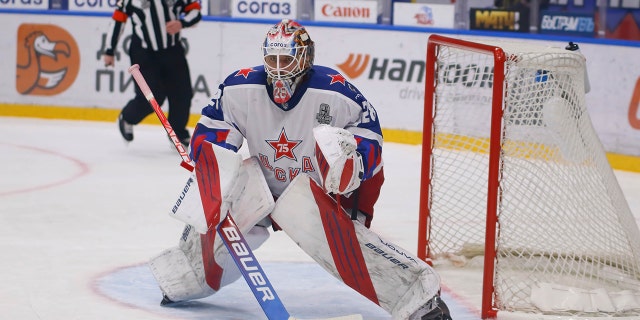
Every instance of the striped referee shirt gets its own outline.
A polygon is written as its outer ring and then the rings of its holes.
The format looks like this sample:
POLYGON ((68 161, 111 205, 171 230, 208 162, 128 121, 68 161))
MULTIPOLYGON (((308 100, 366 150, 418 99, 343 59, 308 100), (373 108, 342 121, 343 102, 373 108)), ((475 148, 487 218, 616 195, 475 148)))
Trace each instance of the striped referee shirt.
POLYGON ((139 39, 143 48, 156 51, 180 44, 180 33, 169 35, 166 30, 166 23, 173 20, 179 19, 183 28, 189 27, 194 25, 201 20, 200 5, 196 0, 119 0, 112 17, 114 21, 107 35, 107 46, 105 54, 110 55, 114 55, 114 50, 122 33, 128 17, 131 17, 133 30, 133 36, 139 39))

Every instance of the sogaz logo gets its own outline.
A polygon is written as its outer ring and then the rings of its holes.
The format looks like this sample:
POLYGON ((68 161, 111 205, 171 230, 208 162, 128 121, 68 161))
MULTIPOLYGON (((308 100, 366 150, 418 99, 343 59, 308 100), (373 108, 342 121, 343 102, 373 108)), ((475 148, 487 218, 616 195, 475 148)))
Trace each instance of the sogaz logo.
POLYGON ((80 63, 80 53, 75 39, 65 30, 55 25, 43 24, 21 24, 18 29, 17 40, 16 89, 20 94, 48 96, 59 94, 69 88, 74 82, 78 74, 80 63))

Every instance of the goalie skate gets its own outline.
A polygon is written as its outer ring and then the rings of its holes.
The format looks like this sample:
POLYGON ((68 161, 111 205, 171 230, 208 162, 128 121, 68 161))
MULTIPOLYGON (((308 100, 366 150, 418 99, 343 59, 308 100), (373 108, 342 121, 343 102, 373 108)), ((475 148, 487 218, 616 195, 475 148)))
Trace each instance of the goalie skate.
POLYGON ((413 314, 409 318, 409 320, 452 320, 449 310, 445 303, 438 294, 432 299, 430 300, 413 314))

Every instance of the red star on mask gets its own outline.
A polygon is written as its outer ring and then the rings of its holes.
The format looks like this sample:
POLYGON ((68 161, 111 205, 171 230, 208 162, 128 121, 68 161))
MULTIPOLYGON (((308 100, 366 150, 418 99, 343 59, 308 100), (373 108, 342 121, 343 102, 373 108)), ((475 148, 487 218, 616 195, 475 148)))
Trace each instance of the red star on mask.
POLYGON ((335 74, 333 75, 327 75, 332 78, 331 79, 330 85, 331 85, 337 82, 342 83, 340 84, 345 85, 345 83, 346 79, 340 74, 335 74))
POLYGON ((301 142, 301 140, 289 140, 286 135, 284 128, 283 128, 279 135, 278 140, 265 140, 275 151, 274 162, 284 157, 288 158, 292 160, 297 161, 297 160, 293 152, 293 149, 298 146, 301 142))
POLYGON ((246 80, 247 77, 248 78, 249 73, 256 71, 252 68, 244 68, 246 69, 241 69, 237 72, 235 76, 244 76, 246 80))

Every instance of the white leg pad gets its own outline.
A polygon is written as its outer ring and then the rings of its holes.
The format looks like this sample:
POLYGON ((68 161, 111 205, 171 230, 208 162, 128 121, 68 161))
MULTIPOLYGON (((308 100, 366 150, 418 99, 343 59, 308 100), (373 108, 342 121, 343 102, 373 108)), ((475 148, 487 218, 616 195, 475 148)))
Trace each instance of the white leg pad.
POLYGON ((241 169, 238 176, 238 181, 230 193, 234 199, 230 205, 230 211, 241 232, 247 232, 255 225, 269 215, 275 206, 275 202, 261 170, 259 161, 254 156, 243 161, 241 169))
POLYGON ((407 319, 429 300, 439 293, 440 289, 440 279, 436 272, 431 267, 425 263, 426 267, 418 276, 417 279, 413 279, 414 282, 410 285, 406 293, 397 300, 396 305, 390 312, 393 315, 394 319, 407 319))
MULTIPOLYGON (((177 301, 201 298, 211 295, 224 286, 236 280, 241 276, 222 241, 212 228, 203 236, 191 225, 186 225, 181 238, 178 247, 170 249, 151 259, 149 265, 162 291, 173 301, 177 301), (205 250, 212 250, 214 263, 208 262, 208 265, 217 264, 223 271, 213 276, 214 287, 208 284, 203 259, 203 237, 206 239, 213 238, 213 245, 209 244, 205 250)), ((249 245, 252 249, 256 249, 267 240, 270 232, 266 229, 271 223, 262 223, 275 205, 274 201, 255 157, 244 160, 235 185, 230 193, 234 200, 230 205, 230 212, 249 245)), ((212 279, 212 268, 207 266, 210 280, 212 279)))
MULTIPOLYGON (((188 226, 184 231, 189 233, 186 241, 181 240, 179 247, 170 248, 150 260, 148 264, 157 282, 164 294, 174 301, 180 301, 204 298, 217 292, 207 284, 202 258, 201 239, 200 235, 188 226)), ((241 274, 224 245, 217 237, 214 253, 216 262, 223 270, 220 281, 220 287, 224 287, 240 278, 241 274)), ((254 250, 260 247, 268 238, 270 234, 266 227, 256 226, 243 234, 250 248, 254 250)))
POLYGON ((170 216, 194 227, 199 233, 204 234, 218 223, 227 213, 229 204, 233 202, 237 196, 233 191, 237 184, 247 182, 239 179, 243 166, 242 156, 232 151, 208 142, 202 144, 202 150, 194 171, 190 175, 186 182, 181 189, 178 197, 170 211, 170 216), (205 212, 202 196, 203 188, 208 191, 204 194, 207 200, 212 202, 213 207, 218 207, 216 212, 205 212), (220 194, 211 195, 217 188, 220 194), (200 184, 202 179, 203 185, 200 184))
POLYGON ((183 250, 178 247, 174 247, 166 250, 157 256, 151 259, 148 264, 157 282, 164 294, 174 301, 178 301, 202 298, 210 295, 214 293, 212 289, 208 287, 204 281, 204 273, 202 269, 202 263, 200 258, 199 264, 189 259, 183 250))
MULTIPOLYGON (((217 263, 219 263, 224 270, 220 282, 220 287, 223 287, 234 282, 240 278, 241 274, 234 261, 231 257, 227 249, 219 238, 216 239, 215 258, 217 263)), ((249 246, 253 250, 257 249, 269 238, 270 234, 266 227, 260 226, 255 226, 247 232, 243 232, 243 235, 249 246)))
POLYGON ((394 319, 406 319, 440 291, 440 278, 430 266, 406 250, 383 239, 360 223, 352 221, 344 211, 338 212, 336 202, 323 192, 319 185, 304 174, 300 174, 289 186, 279 198, 271 217, 298 245, 327 271, 392 314, 394 319))

